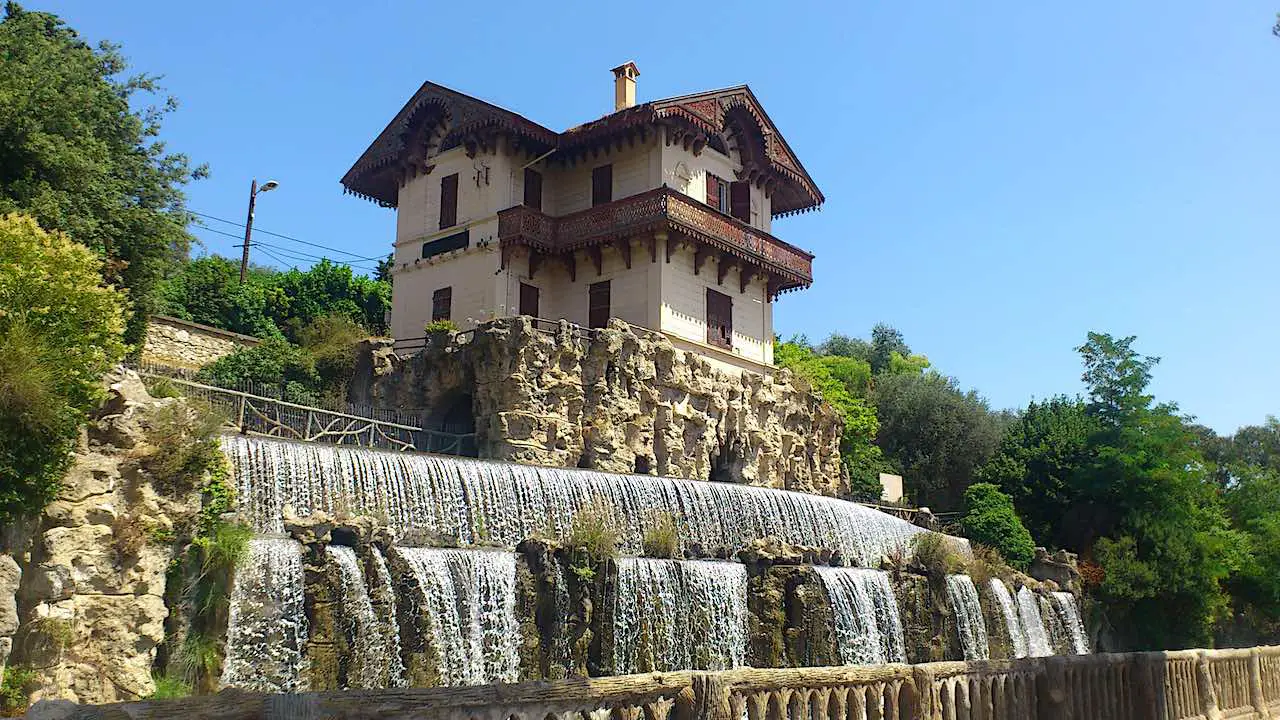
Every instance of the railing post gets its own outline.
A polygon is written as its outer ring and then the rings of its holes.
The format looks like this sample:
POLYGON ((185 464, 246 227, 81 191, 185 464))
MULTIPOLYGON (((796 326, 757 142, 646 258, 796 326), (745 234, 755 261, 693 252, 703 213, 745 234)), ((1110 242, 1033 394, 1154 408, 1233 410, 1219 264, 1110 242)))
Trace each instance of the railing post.
POLYGON ((936 678, 932 669, 924 666, 913 666, 913 679, 915 708, 905 708, 904 712, 913 710, 918 714, 909 717, 918 717, 922 720, 943 720, 942 709, 936 696, 935 687, 936 678))
POLYGON ((675 700, 675 720, 741 720, 731 717, 730 700, 730 685, 721 673, 695 673, 691 679, 691 684, 680 691, 675 700))
POLYGON ((1261 650, 1256 647, 1250 650, 1249 663, 1249 690, 1251 702, 1260 720, 1271 720, 1271 714, 1263 690, 1261 667, 1261 650))
POLYGON ((245 429, 245 420, 246 400, 245 396, 241 395, 238 398, 238 413, 237 428, 243 433, 245 429))
POLYGON ((1063 656, 1050 656, 1043 659, 1043 669, 1036 677, 1036 698, 1039 720, 1067 720, 1067 692, 1065 667, 1067 659, 1063 656))
POLYGON ((1166 685, 1164 678, 1166 671, 1166 658, 1163 652, 1130 653, 1126 658, 1135 687, 1131 696, 1132 707, 1128 708, 1138 720, 1157 720, 1163 716, 1165 704, 1164 694, 1166 685))
POLYGON ((1222 716, 1218 703, 1217 695, 1214 686, 1209 661, 1209 651, 1201 650, 1196 653, 1195 674, 1199 701, 1201 708, 1201 714, 1208 720, 1221 720, 1222 716))

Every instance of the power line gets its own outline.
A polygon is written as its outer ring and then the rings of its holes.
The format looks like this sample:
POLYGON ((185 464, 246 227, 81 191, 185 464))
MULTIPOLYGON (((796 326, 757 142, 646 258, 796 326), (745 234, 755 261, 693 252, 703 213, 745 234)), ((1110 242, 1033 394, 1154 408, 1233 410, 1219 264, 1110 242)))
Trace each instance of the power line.
MULTIPOLYGON (((251 247, 265 248, 270 247, 281 253, 291 254, 297 256, 292 258, 294 262, 301 261, 312 262, 322 260, 327 260, 332 263, 366 271, 373 271, 377 268, 351 262, 331 258, 312 255, 275 245, 255 241, 251 243, 251 247)), ((203 225, 195 225, 196 229, 243 241, 243 237, 203 225)), ((271 256, 286 264, 290 264, 289 261, 281 260, 276 255, 271 256)), ((242 247, 241 244, 234 247, 242 247)))
MULTIPOLYGON (((359 261, 367 261, 382 260, 385 256, 362 257, 354 253, 307 241, 286 235, 256 228, 255 232, 314 247, 324 250, 338 253, 355 258, 359 261)), ((244 224, 189 209, 192 214, 228 224, 240 228, 245 228, 244 224)))

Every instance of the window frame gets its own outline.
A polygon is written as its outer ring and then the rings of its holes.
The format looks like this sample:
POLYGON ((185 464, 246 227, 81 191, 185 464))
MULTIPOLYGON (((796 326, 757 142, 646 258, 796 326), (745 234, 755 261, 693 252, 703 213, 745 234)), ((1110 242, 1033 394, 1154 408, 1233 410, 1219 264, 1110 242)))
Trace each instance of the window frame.
POLYGON ((706 295, 705 318, 707 330, 707 344, 722 349, 732 351, 733 347, 733 304, 731 296, 710 288, 706 288, 706 295))
POLYGON ((605 280, 594 283, 588 285, 588 328, 600 328, 607 327, 608 321, 611 316, 611 280, 605 280), (602 294, 603 304, 598 303, 602 294), (603 312, 603 316, 598 315, 598 312, 603 312))
POLYGON ((591 175, 591 193, 592 207, 606 204, 613 201, 613 182, 612 163, 593 167, 591 175))
POLYGON ((455 227, 458 223, 459 197, 459 177, 457 172, 450 175, 441 177, 439 205, 439 229, 445 229, 455 227))
POLYGON ((432 297, 432 301, 431 322, 444 321, 451 321, 452 311, 452 286, 445 286, 434 291, 432 297))

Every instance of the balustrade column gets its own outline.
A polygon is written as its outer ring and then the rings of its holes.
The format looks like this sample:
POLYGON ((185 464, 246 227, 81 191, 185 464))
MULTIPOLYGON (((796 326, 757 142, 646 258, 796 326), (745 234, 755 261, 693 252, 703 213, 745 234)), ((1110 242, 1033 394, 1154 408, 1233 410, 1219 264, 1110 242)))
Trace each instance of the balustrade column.
POLYGON ((1062 656, 1052 656, 1043 659, 1043 671, 1036 677, 1036 689, 1037 717, 1041 720, 1067 720, 1067 695, 1068 691, 1065 672, 1066 658, 1062 656))
POLYGON ((1219 708, 1217 696, 1210 669, 1208 651, 1199 651, 1196 655, 1195 673, 1199 702, 1202 714, 1206 720, 1221 720, 1222 714, 1219 708))
POLYGON ((1271 720, 1271 714, 1263 690, 1261 664, 1261 649, 1254 648, 1250 651, 1249 664, 1249 690, 1251 702, 1260 720, 1271 720))
POLYGON ((685 687, 676 697, 675 708, 675 720, 740 720, 740 718, 732 718, 729 683, 722 675, 714 673, 697 673, 692 678, 690 686, 685 687))
POLYGON ((944 720, 940 701, 938 684, 933 671, 926 667, 916 666, 913 670, 914 693, 917 716, 922 720, 944 720))

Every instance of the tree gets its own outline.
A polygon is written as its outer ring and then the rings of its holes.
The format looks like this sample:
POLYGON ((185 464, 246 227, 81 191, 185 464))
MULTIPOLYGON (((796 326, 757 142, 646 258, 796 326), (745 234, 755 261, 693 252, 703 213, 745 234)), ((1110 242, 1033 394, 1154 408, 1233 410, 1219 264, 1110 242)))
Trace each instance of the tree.
POLYGON ((0 217, 0 526, 23 513, 38 510, 54 497, 67 467, 80 424, 101 395, 101 375, 123 356, 124 303, 120 294, 102 284, 101 263, 93 253, 61 233, 45 233, 30 216, 8 215, 0 217))
POLYGON ((996 485, 988 483, 975 483, 966 490, 964 496, 966 511, 962 523, 966 537, 997 550, 1011 566, 1025 570, 1033 559, 1035 546, 1030 534, 1018 516, 1010 497, 1001 491, 996 485))
POLYGON ((316 391, 320 384, 320 377, 316 371, 314 358, 304 350, 279 337, 267 339, 254 347, 242 347, 201 369, 197 377, 203 382, 218 386, 236 389, 243 388, 259 393, 279 396, 287 401, 303 404, 317 404, 316 391))
POLYGON ((918 504, 945 509, 960 508, 965 489, 973 480, 973 473, 995 453, 1003 431, 1003 423, 999 415, 992 413, 983 399, 973 392, 961 392, 953 379, 932 372, 925 374, 882 375, 877 377, 871 396, 881 426, 875 444, 899 466, 912 499, 918 504))
POLYGON ((391 274, 394 268, 394 251, 384 259, 377 262, 374 278, 380 282, 391 283, 391 274))
POLYGON ((153 289, 166 270, 184 258, 190 239, 185 230, 190 218, 180 186, 207 173, 204 167, 192 168, 186 155, 170 153, 158 138, 162 118, 177 107, 173 99, 136 111, 132 109, 159 90, 155 77, 125 75, 128 66, 117 46, 106 43, 92 48, 54 14, 24 11, 16 2, 7 2, 0 33, 0 213, 21 211, 32 215, 46 229, 63 231, 98 254, 107 283, 125 288, 135 314, 129 320, 128 341, 139 343, 145 332, 145 317, 153 307, 153 289))
POLYGON ((902 333, 889 325, 882 323, 873 326, 869 360, 873 373, 880 374, 889 369, 892 357, 896 353, 904 358, 911 355, 910 349, 905 343, 902 333))

